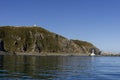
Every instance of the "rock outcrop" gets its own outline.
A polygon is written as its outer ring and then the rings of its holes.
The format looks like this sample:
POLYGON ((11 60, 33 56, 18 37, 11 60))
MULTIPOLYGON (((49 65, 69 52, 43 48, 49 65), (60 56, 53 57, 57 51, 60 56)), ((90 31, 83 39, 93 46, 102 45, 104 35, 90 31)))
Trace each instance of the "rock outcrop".
POLYGON ((95 47, 95 46, 90 43, 78 40, 69 40, 66 38, 57 34, 50 32, 49 31, 44 29, 40 27, 28 27, 24 26, 22 27, 6 26, 2 27, 1 25, 0 30, 0 50, 4 50, 10 52, 30 52, 37 53, 35 52, 40 53, 83 53, 88 54, 90 53, 90 49, 95 48, 96 50, 96 55, 99 51, 99 49, 95 47), (4 41, 4 46, 3 44, 4 41))
POLYGON ((93 48, 95 50, 95 54, 97 55, 101 55, 99 54, 101 53, 99 49, 97 48, 92 44, 88 42, 84 41, 76 40, 71 40, 78 45, 82 50, 82 53, 92 53, 93 48))

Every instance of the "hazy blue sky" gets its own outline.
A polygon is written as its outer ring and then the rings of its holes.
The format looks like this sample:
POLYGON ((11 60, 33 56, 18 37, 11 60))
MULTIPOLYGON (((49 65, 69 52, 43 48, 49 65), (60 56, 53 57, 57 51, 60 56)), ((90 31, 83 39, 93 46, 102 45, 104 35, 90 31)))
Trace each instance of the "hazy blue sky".
POLYGON ((95 45, 102 50, 107 51, 115 51, 120 52, 120 0, 0 0, 0 26, 6 25, 23 26, 23 25, 27 26, 31 26, 35 24, 56 33, 61 34, 61 35, 66 37, 69 39, 76 39, 83 40, 91 42, 95 45))

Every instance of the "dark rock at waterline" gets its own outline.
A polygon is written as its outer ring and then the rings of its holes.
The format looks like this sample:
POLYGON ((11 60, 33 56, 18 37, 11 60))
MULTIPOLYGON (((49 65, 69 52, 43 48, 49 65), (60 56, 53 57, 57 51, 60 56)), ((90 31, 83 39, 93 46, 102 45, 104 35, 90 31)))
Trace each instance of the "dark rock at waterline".
POLYGON ((0 51, 4 51, 4 43, 2 39, 0 39, 0 51))

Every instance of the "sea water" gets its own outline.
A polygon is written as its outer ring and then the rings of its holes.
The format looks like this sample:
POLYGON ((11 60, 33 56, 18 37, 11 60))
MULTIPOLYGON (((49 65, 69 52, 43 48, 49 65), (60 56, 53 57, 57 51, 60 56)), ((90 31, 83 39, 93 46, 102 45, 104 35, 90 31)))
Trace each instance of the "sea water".
POLYGON ((108 57, 100 56, 92 56, 94 57, 86 56, 35 56, 15 55, 1 55, 0 58, 0 80, 120 80, 120 57, 106 56, 108 57))

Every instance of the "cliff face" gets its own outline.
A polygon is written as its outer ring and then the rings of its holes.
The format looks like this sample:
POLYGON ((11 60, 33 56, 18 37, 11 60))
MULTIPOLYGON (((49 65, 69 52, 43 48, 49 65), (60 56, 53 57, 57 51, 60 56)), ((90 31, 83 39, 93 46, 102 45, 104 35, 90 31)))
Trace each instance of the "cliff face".
POLYGON ((78 45, 82 50, 83 52, 81 53, 92 53, 93 48, 95 52, 95 54, 100 55, 100 53, 101 53, 99 49, 92 44, 88 42, 84 41, 76 40, 71 40, 78 45))
POLYGON ((3 26, 5 27, 0 27, 0 50, 1 50, 5 49, 3 50, 10 52, 30 52, 45 53, 49 52, 50 53, 54 53, 52 52, 57 53, 86 53, 86 54, 90 53, 90 49, 95 48, 97 52, 98 51, 100 50, 95 47, 95 46, 90 43, 82 41, 76 40, 69 40, 66 38, 57 34, 50 32, 40 27, 17 27, 7 26, 3 26), (87 45, 84 44, 86 43, 87 45))

